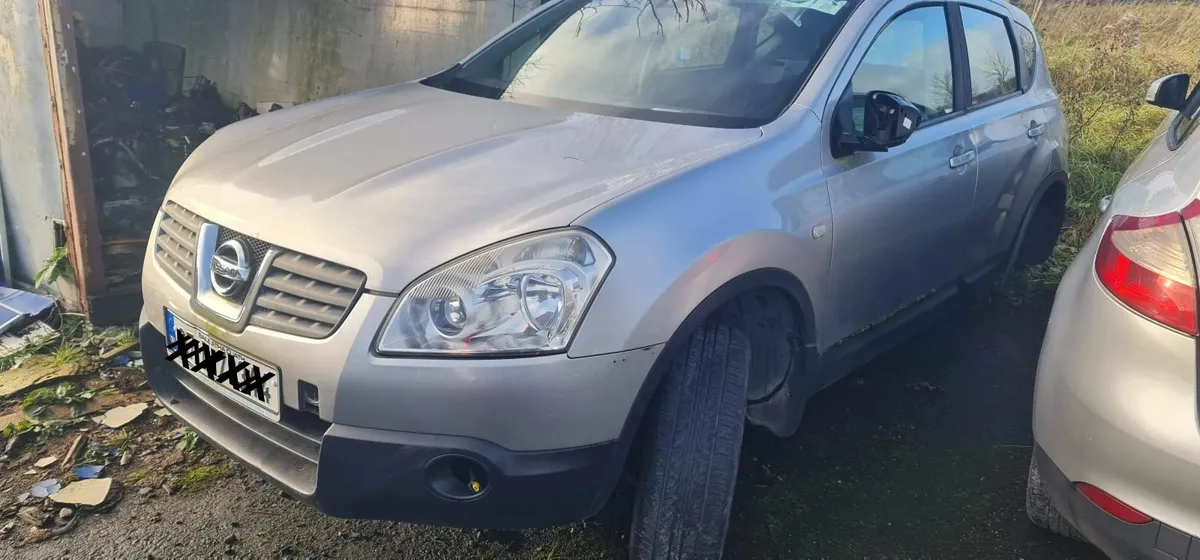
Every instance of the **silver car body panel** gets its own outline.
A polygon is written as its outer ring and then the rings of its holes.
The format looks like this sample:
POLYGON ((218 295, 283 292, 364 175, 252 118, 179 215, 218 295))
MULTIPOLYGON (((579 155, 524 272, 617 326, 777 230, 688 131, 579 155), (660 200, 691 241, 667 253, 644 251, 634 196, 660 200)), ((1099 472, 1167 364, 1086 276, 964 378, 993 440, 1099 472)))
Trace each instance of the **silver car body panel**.
MULTIPOLYGON (((866 0, 849 18, 791 107, 771 123, 752 129, 705 128, 585 114, 471 97, 412 83, 380 88, 260 116, 225 128, 202 145, 182 168, 166 197, 213 223, 262 241, 366 273, 366 290, 334 333, 325 339, 306 339, 252 326, 236 333, 214 326, 192 307, 188 293, 165 274, 151 251, 144 260, 145 319, 162 332, 164 307, 238 349, 280 366, 284 406, 298 407, 297 380, 320 388, 320 417, 334 424, 482 438, 512 450, 556 449, 616 440, 655 358, 696 307, 719 288, 752 270, 784 270, 804 289, 813 327, 807 344, 820 351, 881 318, 893 308, 963 274, 970 265, 952 241, 977 228, 973 218, 995 223, 998 213, 1020 220, 1043 177, 998 173, 977 188, 978 164, 956 171, 947 165, 956 147, 981 144, 1000 161, 1041 160, 1062 147, 1061 131, 1052 125, 1042 141, 1019 137, 1012 122, 990 131, 984 109, 932 125, 889 154, 858 154, 837 162, 829 158, 828 111, 832 91, 840 91, 876 32, 911 1, 866 0), (589 229, 607 244, 616 258, 565 355, 513 359, 421 359, 376 357, 370 347, 399 293, 416 278, 457 257, 520 234, 572 225, 589 229), (925 265, 903 283, 889 279, 925 265), (1001 209, 1006 193, 1018 201, 1001 209)), ((1048 79, 1040 79, 1032 91, 991 106, 994 113, 1057 109, 1048 79)), ((1002 235, 977 240, 989 258, 1004 255, 1017 232, 1006 224, 1002 235)), ((1044 165, 1047 174, 1063 164, 1061 156, 1044 165)), ((1002 12, 1008 8, 982 0, 969 0, 1002 12)))
POLYGON ((1095 271, 1096 249, 1112 215, 1151 216, 1177 211, 1200 195, 1200 146, 1194 139, 1173 153, 1161 133, 1127 172, 1093 235, 1069 268, 1058 289, 1038 368, 1034 407, 1034 436, 1038 444, 1070 481, 1091 483, 1154 519, 1192 535, 1200 535, 1200 427, 1197 404, 1197 340, 1150 321, 1121 304, 1098 281, 1095 271))

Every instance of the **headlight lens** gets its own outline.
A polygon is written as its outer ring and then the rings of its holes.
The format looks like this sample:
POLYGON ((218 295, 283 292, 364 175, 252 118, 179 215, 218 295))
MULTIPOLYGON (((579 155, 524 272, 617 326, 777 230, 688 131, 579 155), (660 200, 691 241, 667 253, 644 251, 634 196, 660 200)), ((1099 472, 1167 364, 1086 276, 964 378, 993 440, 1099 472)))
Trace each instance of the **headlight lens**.
POLYGON ((381 353, 413 353, 450 355, 512 353, 545 353, 565 350, 598 286, 610 268, 613 259, 606 247, 590 234, 582 230, 570 229, 534 235, 498 244, 453 262, 421 279, 404 292, 380 335, 376 349, 381 353))

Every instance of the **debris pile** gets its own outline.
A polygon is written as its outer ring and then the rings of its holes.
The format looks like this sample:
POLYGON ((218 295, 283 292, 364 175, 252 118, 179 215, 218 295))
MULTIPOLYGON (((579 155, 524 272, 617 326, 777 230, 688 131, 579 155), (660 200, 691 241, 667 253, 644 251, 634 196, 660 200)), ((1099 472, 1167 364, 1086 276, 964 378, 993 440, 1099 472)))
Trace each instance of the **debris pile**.
POLYGON ((222 127, 257 114, 252 108, 244 105, 235 110, 225 106, 214 82, 201 76, 191 78, 190 89, 184 90, 183 71, 187 51, 183 46, 160 42, 148 42, 139 53, 124 47, 102 48, 79 44, 80 71, 94 183, 107 274, 110 286, 136 285, 140 274, 141 260, 154 218, 170 182, 187 157, 204 141, 222 127))
MULTIPOLYGON (((233 475, 227 458, 204 444, 197 433, 181 425, 152 395, 143 369, 135 330, 128 328, 96 328, 77 315, 56 314, 46 318, 54 338, 43 342, 33 341, 0 362, 0 541, 9 540, 14 548, 55 538, 79 526, 103 519, 93 516, 117 505, 128 494, 139 504, 197 490, 216 480, 233 475)), ((48 325, 37 320, 38 310, 27 313, 34 325, 48 325)))

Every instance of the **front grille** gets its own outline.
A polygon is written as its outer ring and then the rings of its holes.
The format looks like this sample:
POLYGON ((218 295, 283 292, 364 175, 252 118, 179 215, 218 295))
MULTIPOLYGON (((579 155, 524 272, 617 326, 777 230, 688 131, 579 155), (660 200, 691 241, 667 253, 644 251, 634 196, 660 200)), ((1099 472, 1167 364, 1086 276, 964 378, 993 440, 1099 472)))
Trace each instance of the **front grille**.
POLYGON ((290 251, 282 251, 270 263, 262 286, 255 300, 249 323, 262 328, 310 338, 322 338, 331 334, 348 312, 365 283, 365 276, 362 272, 290 251))
POLYGON ((240 233, 225 227, 220 227, 216 244, 219 247, 226 242, 233 239, 241 240, 250 250, 251 267, 255 270, 260 266, 266 254, 271 247, 268 243, 240 233))
POLYGON ((173 202, 168 202, 164 205, 163 214, 158 233, 155 239, 155 254, 158 261, 163 267, 177 282, 190 291, 194 290, 197 246, 199 231, 204 219, 173 202))
MULTIPOLYGON (((264 265, 268 267, 262 286, 256 293, 244 297, 254 298, 248 323, 262 328, 310 338, 323 338, 330 335, 346 315, 365 284, 365 273, 295 252, 282 249, 222 226, 218 231, 217 246, 231 239, 241 239, 251 251, 252 276, 264 265), (263 262, 272 247, 278 252, 269 264, 263 262)), ((195 277, 199 235, 204 219, 169 200, 164 206, 158 235, 155 240, 155 254, 158 261, 174 280, 194 294, 196 286, 195 277)))
MULTIPOLYGON (((240 240, 249 249, 250 271, 251 279, 256 276, 271 245, 265 242, 240 233, 231 229, 224 227, 219 227, 216 245, 218 248, 226 242, 235 239, 240 240)), ((240 304, 243 303, 248 294, 243 292, 233 297, 229 298, 240 304)))

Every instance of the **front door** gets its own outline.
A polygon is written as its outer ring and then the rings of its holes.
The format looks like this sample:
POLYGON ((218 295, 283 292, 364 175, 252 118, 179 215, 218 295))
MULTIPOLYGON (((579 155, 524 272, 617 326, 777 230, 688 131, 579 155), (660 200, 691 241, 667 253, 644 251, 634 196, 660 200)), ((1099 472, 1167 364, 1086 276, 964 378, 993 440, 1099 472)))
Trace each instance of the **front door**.
POLYGON ((962 80, 957 77, 948 6, 925 4, 910 8, 882 12, 868 32, 875 38, 866 48, 861 43, 836 85, 826 116, 843 115, 842 122, 861 131, 865 94, 876 89, 900 94, 923 111, 924 121, 905 144, 883 153, 860 152, 836 160, 827 152, 825 166, 833 214, 833 244, 831 289, 834 341, 878 323, 961 274, 965 263, 962 239, 973 201, 978 171, 970 122, 963 107, 962 80), (854 103, 850 112, 840 104, 854 103))

